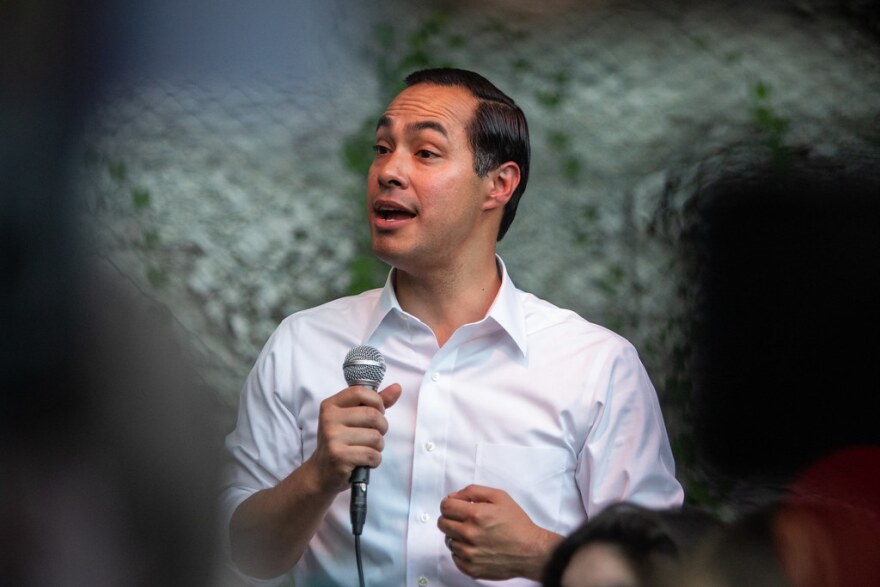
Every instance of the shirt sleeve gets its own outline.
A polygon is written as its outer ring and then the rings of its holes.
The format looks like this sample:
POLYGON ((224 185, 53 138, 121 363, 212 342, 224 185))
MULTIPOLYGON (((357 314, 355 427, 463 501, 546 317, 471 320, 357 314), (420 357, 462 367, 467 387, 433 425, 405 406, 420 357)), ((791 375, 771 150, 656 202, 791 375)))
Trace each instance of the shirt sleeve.
MULTIPOLYGON (((219 502, 222 542, 225 552, 229 554, 229 524, 234 513, 240 504, 257 491, 275 486, 303 463, 302 433, 290 399, 292 373, 290 372, 291 336, 283 322, 267 342, 246 380, 242 389, 236 427, 227 437, 225 443, 227 456, 223 474, 223 483, 219 502)), ((249 579, 252 584, 269 585, 278 581, 265 582, 249 579)))
POLYGON ((656 392, 633 346, 625 341, 619 350, 613 353, 603 368, 606 372, 599 380, 595 398, 598 403, 597 417, 587 436, 578 465, 578 479, 588 517, 592 517, 611 502, 628 501, 647 507, 659 509, 681 505, 684 496, 682 487, 675 477, 674 460, 656 392))

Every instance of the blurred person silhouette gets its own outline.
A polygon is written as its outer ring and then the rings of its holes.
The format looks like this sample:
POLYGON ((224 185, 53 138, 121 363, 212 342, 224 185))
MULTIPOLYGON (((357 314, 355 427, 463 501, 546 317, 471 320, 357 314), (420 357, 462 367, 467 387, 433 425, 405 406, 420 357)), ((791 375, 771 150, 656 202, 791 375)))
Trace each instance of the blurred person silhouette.
POLYGON ((35 348, 20 349, 18 355, 31 371, 10 381, 5 395, 3 445, 0 458, 2 476, 0 584, 14 586, 109 585, 113 586, 212 585, 215 573, 215 501, 220 443, 215 419, 216 400, 187 359, 188 351, 173 335, 167 311, 145 301, 120 277, 79 263, 80 279, 64 294, 70 303, 68 337, 54 362, 46 361, 53 349, 35 348))
POLYGON ((710 537, 706 542, 683 567, 679 583, 683 587, 791 587, 785 576, 776 554, 772 528, 775 505, 764 504, 743 512, 716 536, 710 537))
POLYGON ((880 446, 855 446, 830 453, 799 474, 784 495, 743 514, 697 555, 685 571, 682 582, 687 587, 733 587, 744 585, 763 587, 876 587, 880 582, 880 446))
POLYGON ((624 502, 610 505, 571 534, 556 548, 544 570, 542 587, 650 587, 675 585, 681 566, 697 549, 701 543, 723 527, 721 520, 708 511, 687 506, 663 510, 655 510, 624 502))
POLYGON ((695 447, 717 477, 727 477, 737 482, 779 488, 789 487, 794 475, 827 453, 850 446, 880 444, 880 431, 872 407, 878 391, 875 363, 880 355, 880 338, 868 334, 880 330, 880 207, 880 167, 854 155, 848 160, 792 160, 786 168, 762 168, 719 180, 694 196, 692 241, 695 260, 692 287, 698 305, 693 313, 695 447))
POLYGON ((186 357, 186 349, 172 334, 169 317, 105 264, 84 258, 74 225, 76 208, 67 172, 81 121, 103 73, 105 37, 97 27, 99 3, 6 2, 0 20, 0 46, 5 57, 0 68, 0 183, 0 505, 0 584, 11 587, 210 585, 214 574, 215 503, 218 444, 212 413, 217 411, 211 394, 186 357))
POLYGON ((828 161, 812 153, 789 153, 786 164, 757 169, 709 185, 694 200, 698 298, 694 399, 697 447, 715 475, 770 496, 745 509, 731 498, 731 508, 742 510, 726 531, 703 551, 685 575, 688 587, 877 585, 879 467, 875 451, 880 439, 873 406, 878 389, 875 364, 880 353, 880 341, 872 334, 880 330, 880 199, 876 155, 855 152, 828 161))
POLYGON ((776 550, 779 554, 781 565, 791 584, 797 587, 868 587, 880 585, 880 446, 853 446, 833 452, 820 459, 798 475, 774 513, 773 526, 776 550))

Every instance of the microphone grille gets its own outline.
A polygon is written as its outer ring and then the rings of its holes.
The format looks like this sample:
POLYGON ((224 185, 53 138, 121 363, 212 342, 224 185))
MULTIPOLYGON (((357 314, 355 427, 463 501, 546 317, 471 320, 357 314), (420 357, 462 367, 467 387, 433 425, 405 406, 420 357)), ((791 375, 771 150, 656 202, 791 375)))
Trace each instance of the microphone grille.
POLYGON ((377 388, 383 379, 386 369, 385 361, 381 353, 374 347, 367 345, 362 345, 352 348, 346 355, 343 366, 344 377, 348 385, 364 385, 377 388))

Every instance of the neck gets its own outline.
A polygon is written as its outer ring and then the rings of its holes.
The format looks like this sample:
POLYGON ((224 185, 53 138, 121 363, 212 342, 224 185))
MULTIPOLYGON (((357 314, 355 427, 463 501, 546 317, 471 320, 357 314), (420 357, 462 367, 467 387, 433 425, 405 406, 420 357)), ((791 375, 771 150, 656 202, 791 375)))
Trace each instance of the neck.
POLYGON ((417 274, 399 270, 395 271, 395 290, 399 303, 404 310, 417 317, 433 330, 439 346, 443 346, 456 330, 463 325, 481 320, 486 315, 494 300, 501 285, 501 278, 494 254, 471 267, 448 268, 417 274))

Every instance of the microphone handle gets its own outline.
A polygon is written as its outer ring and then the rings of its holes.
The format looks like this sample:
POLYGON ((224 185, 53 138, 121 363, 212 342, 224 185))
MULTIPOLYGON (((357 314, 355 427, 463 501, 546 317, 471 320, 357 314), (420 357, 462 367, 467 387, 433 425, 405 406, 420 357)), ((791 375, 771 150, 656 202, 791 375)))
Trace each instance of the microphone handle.
MULTIPOLYGON (((351 487, 350 515, 351 519, 352 531, 355 536, 360 536, 365 522, 367 511, 367 490, 369 482, 370 468, 366 466, 357 466, 352 472, 350 479, 351 487)), ((377 382, 365 382, 359 381, 354 383, 364 385, 371 388, 375 391, 378 387, 377 382)))
POLYGON ((368 484, 369 482, 370 468, 366 466, 357 466, 352 472, 351 476, 349 480, 351 484, 360 483, 368 484))
POLYGON ((369 480, 370 467, 362 466, 358 466, 353 471, 350 479, 351 483, 351 491, 350 512, 353 535, 359 536, 362 532, 367 512, 367 491, 369 480))

